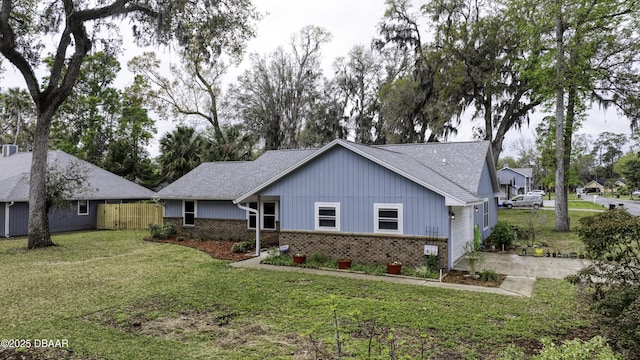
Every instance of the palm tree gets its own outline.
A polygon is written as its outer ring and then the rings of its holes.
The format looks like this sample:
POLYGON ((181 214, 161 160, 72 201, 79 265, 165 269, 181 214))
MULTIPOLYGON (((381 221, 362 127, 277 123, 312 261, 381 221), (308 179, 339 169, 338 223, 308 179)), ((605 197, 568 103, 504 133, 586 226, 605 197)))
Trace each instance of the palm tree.
POLYGON ((204 151, 203 156, 203 161, 236 161, 251 160, 253 157, 253 149, 256 142, 252 135, 242 131, 241 125, 232 126, 226 125, 221 128, 220 132, 214 132, 207 140, 203 148, 204 151))
POLYGON ((160 142, 160 156, 157 158, 160 165, 160 174, 170 183, 176 180, 190 171, 202 163, 202 153, 204 142, 204 138, 194 128, 186 126, 178 126, 175 130, 164 135, 160 142))

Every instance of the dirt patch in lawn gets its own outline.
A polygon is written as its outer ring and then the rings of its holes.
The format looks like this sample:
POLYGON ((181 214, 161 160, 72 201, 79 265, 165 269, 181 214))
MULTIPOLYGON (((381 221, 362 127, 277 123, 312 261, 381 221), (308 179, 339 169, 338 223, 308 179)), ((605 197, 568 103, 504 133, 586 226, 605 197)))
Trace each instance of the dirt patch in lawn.
POLYGON ((95 357, 82 357, 75 354, 73 350, 66 349, 46 348, 0 348, 0 360, 57 360, 61 359, 70 360, 96 360, 101 358, 95 357))
POLYGON ((166 298, 157 297, 123 308, 111 308, 84 316, 84 320, 135 335, 155 337, 173 341, 188 342, 196 341, 209 342, 213 347, 228 350, 237 350, 238 348, 259 349, 268 343, 276 343, 292 348, 291 355, 296 355, 296 351, 303 348, 307 342, 296 333, 281 333, 252 318, 248 318, 232 312, 223 307, 215 306, 205 310, 185 309, 175 310, 175 305, 166 298))
POLYGON ((462 284, 466 285, 470 285, 499 288, 507 275, 497 274, 498 281, 483 281, 478 278, 480 277, 473 277, 466 271, 452 270, 443 277, 442 281, 448 283, 462 284))
POLYGON ((175 238, 161 240, 149 238, 145 240, 163 243, 175 244, 194 248, 202 251, 217 259, 237 261, 245 260, 253 257, 253 254, 243 253, 233 253, 232 249, 234 244, 239 243, 234 241, 228 241, 206 240, 202 241, 190 240, 178 240, 175 238))

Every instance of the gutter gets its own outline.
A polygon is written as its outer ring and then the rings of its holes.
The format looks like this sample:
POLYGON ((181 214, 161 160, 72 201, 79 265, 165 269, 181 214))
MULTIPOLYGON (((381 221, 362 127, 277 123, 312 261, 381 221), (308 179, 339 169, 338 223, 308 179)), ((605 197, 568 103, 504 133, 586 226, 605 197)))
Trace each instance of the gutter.
POLYGON ((9 208, 14 205, 14 202, 13 201, 9 203, 5 203, 5 232, 4 236, 7 238, 9 238, 10 234, 9 229, 9 221, 10 219, 9 208))
POLYGON ((244 206, 237 202, 236 206, 242 210, 244 210, 252 213, 256 215, 256 230, 255 228, 256 234, 256 256, 260 256, 260 224, 261 226, 259 210, 244 206))

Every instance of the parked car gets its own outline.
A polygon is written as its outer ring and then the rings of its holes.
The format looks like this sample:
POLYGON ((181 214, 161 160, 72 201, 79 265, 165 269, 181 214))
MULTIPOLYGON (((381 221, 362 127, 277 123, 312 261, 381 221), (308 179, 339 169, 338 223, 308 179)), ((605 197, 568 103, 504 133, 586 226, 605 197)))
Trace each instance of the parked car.
POLYGON ((640 190, 636 190, 638 191, 634 191, 632 194, 633 196, 640 197, 640 190))
POLYGON ((540 189, 536 190, 534 190, 527 193, 527 195, 538 195, 545 196, 545 191, 540 189))
POLYGON ((512 199, 503 201, 502 206, 508 209, 515 207, 531 207, 537 209, 543 206, 543 200, 541 195, 536 194, 534 195, 518 195, 513 197, 512 199))

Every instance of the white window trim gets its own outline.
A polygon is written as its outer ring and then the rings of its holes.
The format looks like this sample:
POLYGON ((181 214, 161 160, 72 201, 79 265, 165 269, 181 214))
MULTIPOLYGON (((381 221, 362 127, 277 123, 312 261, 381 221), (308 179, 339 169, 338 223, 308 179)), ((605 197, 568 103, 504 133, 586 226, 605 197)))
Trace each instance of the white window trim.
POLYGON ((395 234, 403 234, 403 203, 374 203, 373 209, 374 213, 374 233, 395 234), (397 210, 398 214, 398 230, 380 229, 379 226, 379 209, 392 209, 397 210))
MULTIPOLYGON (((277 223, 279 220, 279 201, 266 201, 259 203, 259 211, 260 219, 259 217, 260 230, 277 230, 277 223), (270 216, 275 216, 274 225, 275 223, 276 228, 264 228, 264 215, 265 217, 264 208, 264 203, 275 203, 275 214, 270 216)), ((257 215, 246 210, 247 229, 255 230, 255 227, 250 227, 250 220, 251 216, 255 216, 257 215)), ((253 201, 245 203, 248 208, 252 202, 256 203, 258 202, 253 201)))
POLYGON ((182 210, 183 226, 188 227, 195 227, 195 220, 197 217, 197 200, 183 200, 182 205, 182 210), (186 211, 185 213, 186 208, 185 203, 187 202, 193 202, 194 204, 194 209, 193 213, 194 217, 194 224, 186 224, 186 211))
POLYGON ((89 201, 87 200, 77 200, 77 215, 81 216, 85 216, 89 215, 90 210, 89 205, 89 201), (86 212, 81 212, 80 210, 80 206, 81 202, 82 202, 86 204, 86 212))
POLYGON ((340 202, 316 202, 314 208, 314 226, 316 231, 340 231, 340 202), (319 209, 322 208, 335 208, 335 227, 320 226, 320 220, 319 209))
POLYGON ((483 230, 487 230, 489 227, 490 220, 489 217, 490 216, 489 211, 489 200, 488 198, 484 198, 483 205, 483 217, 482 222, 483 220, 483 230), (485 219, 486 217, 486 221, 485 223, 485 219))

